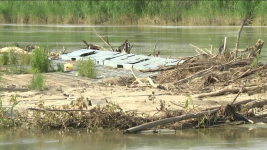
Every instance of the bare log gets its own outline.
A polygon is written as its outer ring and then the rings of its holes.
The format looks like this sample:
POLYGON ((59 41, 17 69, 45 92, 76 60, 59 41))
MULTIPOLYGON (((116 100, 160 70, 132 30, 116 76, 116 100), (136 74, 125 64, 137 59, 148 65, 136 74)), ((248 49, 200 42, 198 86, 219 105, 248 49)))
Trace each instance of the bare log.
MULTIPOLYGON (((197 97, 199 98, 211 96, 218 96, 223 95, 227 93, 234 93, 232 94, 237 93, 241 90, 238 88, 233 88, 229 89, 231 88, 227 88, 225 89, 224 89, 213 92, 201 94, 200 93, 197 97)), ((245 87, 243 88, 243 92, 252 91, 259 89, 260 89, 266 86, 267 85, 262 85, 264 86, 257 86, 249 87, 245 87)))
POLYGON ((243 106, 245 108, 252 109, 250 108, 260 107, 264 107, 262 106, 267 105, 267 100, 265 99, 261 100, 259 100, 250 102, 243 106))
MULTIPOLYGON (((250 102, 252 102, 256 100, 257 99, 247 99, 249 100, 245 100, 238 102, 235 103, 231 105, 233 106, 236 106, 249 103, 250 102)), ((221 108, 221 106, 213 106, 215 107, 211 107, 201 110, 204 111, 211 110, 221 108)))
POLYGON ((227 37, 225 37, 224 42, 224 46, 222 52, 221 51, 222 56, 226 57, 225 56, 227 47, 227 37))
POLYGON ((256 114, 255 117, 257 117, 262 118, 267 117, 267 113, 262 113, 264 114, 256 114))
POLYGON ((219 109, 214 109, 216 110, 206 111, 202 112, 193 114, 194 113, 188 114, 187 114, 175 117, 168 118, 156 121, 155 121, 141 125, 134 127, 128 129, 123 132, 125 133, 131 133, 135 132, 149 128, 159 125, 175 122, 189 119, 194 118, 202 117, 206 115, 210 115, 215 113, 219 111, 219 109))
POLYGON ((239 44, 240 35, 244 25, 247 19, 248 18, 244 19, 241 25, 240 30, 239 30, 237 39, 236 44, 236 49, 234 51, 234 58, 238 57, 237 56, 237 55, 239 44))
POLYGON ((155 72, 169 70, 173 69, 177 66, 171 66, 167 67, 164 67, 156 69, 152 69, 142 70, 138 70, 141 72, 145 72, 143 73, 148 72, 155 72))

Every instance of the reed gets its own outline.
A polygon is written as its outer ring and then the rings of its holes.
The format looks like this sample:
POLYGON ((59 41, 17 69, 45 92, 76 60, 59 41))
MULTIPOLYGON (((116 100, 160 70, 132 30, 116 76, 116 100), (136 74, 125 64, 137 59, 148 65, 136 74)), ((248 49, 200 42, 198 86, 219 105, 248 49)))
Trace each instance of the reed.
POLYGON ((4 23, 71 23, 78 24, 82 23, 99 24, 162 24, 185 25, 236 25, 242 18, 247 17, 251 18, 256 21, 251 23, 254 25, 266 25, 266 12, 267 1, 258 1, 254 0, 248 1, 223 1, 219 0, 209 1, 204 0, 194 1, 181 1, 173 0, 163 1, 159 0, 151 1, 134 1, 126 0, 124 1, 0 1, 0 17, 4 23))

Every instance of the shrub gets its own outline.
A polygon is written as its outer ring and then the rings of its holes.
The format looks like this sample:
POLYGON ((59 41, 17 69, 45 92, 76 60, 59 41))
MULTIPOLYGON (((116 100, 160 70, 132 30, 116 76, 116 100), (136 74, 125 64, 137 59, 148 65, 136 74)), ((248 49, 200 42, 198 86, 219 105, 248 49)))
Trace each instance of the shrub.
POLYGON ((46 79, 44 75, 40 73, 35 73, 33 76, 32 81, 31 79, 30 89, 35 90, 45 90, 46 86, 46 79))
POLYGON ((19 56, 14 50, 10 50, 9 53, 9 64, 12 65, 18 65, 19 61, 19 56))
POLYGON ((26 54, 21 54, 21 65, 30 65, 31 58, 30 54, 24 53, 26 54))
POLYGON ((8 53, 6 52, 4 53, 3 53, 0 59, 2 65, 7 65, 9 61, 8 53))
POLYGON ((96 76, 96 69, 93 61, 89 58, 88 60, 82 60, 78 61, 78 75, 80 76, 84 76, 90 78, 95 78, 96 76))
POLYGON ((52 71, 53 69, 51 62, 52 61, 48 59, 48 51, 45 49, 40 47, 40 48, 35 49, 33 52, 33 54, 31 58, 31 64, 32 70, 34 70, 36 72, 40 72, 40 73, 52 71))
POLYGON ((64 72, 64 65, 59 63, 57 65, 57 72, 64 72))

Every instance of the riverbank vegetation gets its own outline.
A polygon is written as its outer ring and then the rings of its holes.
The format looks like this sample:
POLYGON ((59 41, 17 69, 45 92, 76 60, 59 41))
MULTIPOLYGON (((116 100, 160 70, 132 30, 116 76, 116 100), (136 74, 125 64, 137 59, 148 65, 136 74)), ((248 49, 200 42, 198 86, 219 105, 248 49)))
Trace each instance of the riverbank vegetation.
POLYGON ((163 1, 159 0, 151 1, 131 1, 126 0, 124 1, 0 1, 0 17, 1 23, 30 23, 53 24, 57 23, 76 24, 131 24, 148 25, 146 24, 155 25, 240 25, 240 19, 247 18, 251 18, 246 24, 255 25, 267 25, 266 13, 267 1, 258 1, 254 0, 248 1, 224 1, 220 0, 208 1, 204 0, 196 1, 185 1, 167 0, 163 1))

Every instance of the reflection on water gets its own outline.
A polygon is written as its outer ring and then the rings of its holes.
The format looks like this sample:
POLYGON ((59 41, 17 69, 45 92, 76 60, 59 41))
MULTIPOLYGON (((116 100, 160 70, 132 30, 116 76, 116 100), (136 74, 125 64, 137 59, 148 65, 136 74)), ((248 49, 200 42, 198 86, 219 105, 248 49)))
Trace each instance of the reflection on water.
MULTIPOLYGON (((224 37, 228 37, 228 48, 233 49, 235 48, 236 40, 239 27, 233 27, 229 26, 221 27, 212 26, 192 27, 170 26, 96 26, 84 25, 80 26, 72 25, 10 25, 4 24, 0 26, 0 48, 9 45, 14 42, 18 42, 21 46, 42 44, 47 45, 53 50, 62 50, 63 46, 67 47, 67 51, 71 51, 79 49, 85 46, 81 40, 85 40, 89 43, 92 43, 103 46, 108 49, 110 49, 102 42, 103 41, 94 34, 93 29, 105 39, 109 36, 109 41, 113 47, 117 47, 122 44, 127 36, 133 47, 132 52, 138 54, 148 54, 153 52, 156 41, 158 41, 156 50, 160 50, 161 54, 170 57, 191 56, 197 54, 194 48, 188 44, 192 44, 204 49, 205 48, 211 49, 210 48, 212 44, 215 51, 217 51, 219 47, 223 42, 224 37)), ((244 27, 241 35, 239 48, 243 50, 247 46, 254 45, 259 38, 266 41, 267 34, 267 27, 244 27)), ((266 48, 264 45, 263 50, 262 57, 267 55, 266 48)))
POLYGON ((266 141, 267 139, 267 125, 264 125, 260 128, 250 125, 251 126, 237 127, 214 128, 194 130, 185 130, 177 131, 176 134, 122 134, 122 132, 107 132, 88 133, 78 132, 61 135, 57 131, 53 131, 45 133, 37 133, 39 134, 29 133, 22 129, 19 131, 3 130, 0 134, 0 149, 7 150, 45 150, 43 149, 55 150, 94 149, 98 150, 107 149, 133 149, 137 150, 160 149, 230 149, 264 149, 267 145, 266 141))

